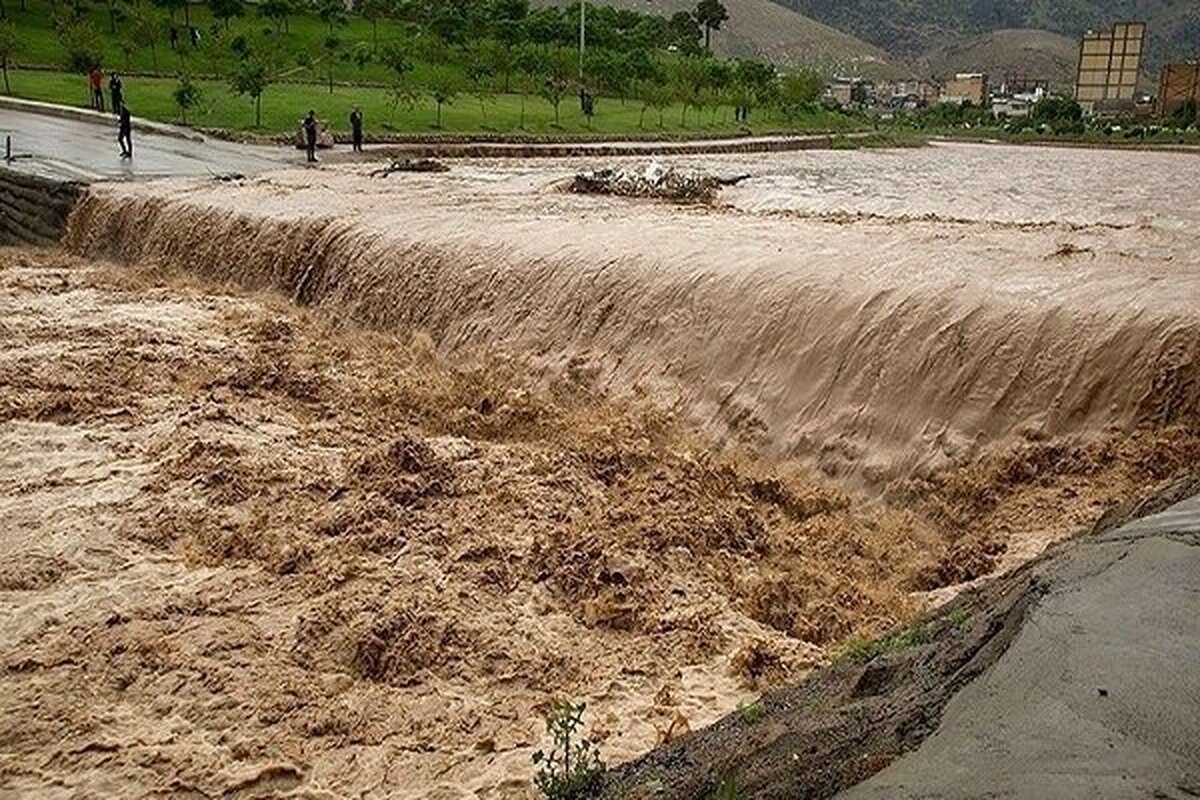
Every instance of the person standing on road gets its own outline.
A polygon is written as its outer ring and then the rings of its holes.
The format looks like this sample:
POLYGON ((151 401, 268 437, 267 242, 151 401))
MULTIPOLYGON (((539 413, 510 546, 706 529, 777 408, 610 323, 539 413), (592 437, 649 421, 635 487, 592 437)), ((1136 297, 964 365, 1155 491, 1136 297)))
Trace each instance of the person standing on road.
POLYGON ((318 161, 315 153, 317 144, 318 134, 318 124, 315 115, 315 110, 310 109, 306 117, 303 122, 303 127, 307 156, 307 161, 311 163, 318 161))
POLYGON ((114 73, 110 77, 109 84, 112 106, 114 113, 120 114, 124 103, 123 96, 123 84, 118 74, 114 73))
POLYGON ((119 112, 118 135, 118 142, 121 148, 121 159, 131 159, 133 154, 131 135, 131 115, 127 106, 121 104, 119 112))
POLYGON ((88 78, 91 95, 91 104, 93 109, 103 112, 105 110, 104 105, 104 97, 102 85, 103 79, 103 74, 98 65, 93 65, 88 74, 88 78))
POLYGON ((363 114, 359 106, 355 105, 350 115, 350 121, 352 132, 352 148, 354 152, 361 152, 363 139, 363 114))

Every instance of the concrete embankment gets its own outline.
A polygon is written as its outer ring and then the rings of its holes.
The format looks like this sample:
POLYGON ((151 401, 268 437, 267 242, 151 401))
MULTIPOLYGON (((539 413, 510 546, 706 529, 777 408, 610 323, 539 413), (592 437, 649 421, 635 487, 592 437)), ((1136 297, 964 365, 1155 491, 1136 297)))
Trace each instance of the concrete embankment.
POLYGON ((75 182, 53 180, 25 174, 0 167, 0 244, 21 244, 48 245, 56 243, 64 232, 69 214, 82 193, 85 185, 75 182))

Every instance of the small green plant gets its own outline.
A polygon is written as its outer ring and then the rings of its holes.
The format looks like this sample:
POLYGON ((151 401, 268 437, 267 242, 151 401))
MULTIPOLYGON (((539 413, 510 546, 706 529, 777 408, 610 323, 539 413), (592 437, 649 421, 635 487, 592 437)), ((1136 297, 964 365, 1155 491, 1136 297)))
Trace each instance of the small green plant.
POLYGON ((835 665, 848 662, 864 664, 883 654, 922 644, 929 640, 929 633, 924 624, 919 623, 884 637, 875 639, 852 638, 832 660, 835 665))
POLYGON ((737 709, 740 719, 747 724, 754 724, 766 716, 766 710, 764 705, 760 699, 748 704, 744 703, 739 704, 737 709))
POLYGON ((532 756, 537 769, 533 782, 547 800, 578 800, 587 796, 595 786, 604 767, 596 745, 581 734, 582 720, 586 707, 585 703, 574 704, 569 701, 562 701, 555 704, 546 718, 546 727, 552 741, 552 748, 548 754, 540 750, 532 756))
POLYGON ((716 791, 712 796, 712 800, 741 800, 741 794, 738 788, 736 777, 733 773, 727 773, 722 779, 716 791))
POLYGON ((955 629, 960 631, 964 629, 968 626, 971 619, 971 614, 969 610, 962 606, 958 606, 947 614, 947 620, 955 629))

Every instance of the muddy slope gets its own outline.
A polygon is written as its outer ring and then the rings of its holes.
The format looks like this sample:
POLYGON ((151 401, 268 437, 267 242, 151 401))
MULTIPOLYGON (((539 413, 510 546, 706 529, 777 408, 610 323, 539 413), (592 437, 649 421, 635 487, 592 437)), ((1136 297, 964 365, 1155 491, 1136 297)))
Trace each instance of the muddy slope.
MULTIPOLYGON (((1128 525, 1108 527, 1055 547, 1039 560, 976 590, 870 647, 860 647, 796 687, 767 694, 753 715, 742 711, 606 775, 603 798, 708 798, 732 784, 743 798, 790 798, 1065 797, 1190 797, 1200 786, 1200 678, 1193 667, 1200 656, 1200 627, 1191 607, 1200 579, 1200 498, 1195 497, 1161 515, 1128 525)), ((1197 492, 1200 479, 1179 484, 1171 497, 1197 492)))

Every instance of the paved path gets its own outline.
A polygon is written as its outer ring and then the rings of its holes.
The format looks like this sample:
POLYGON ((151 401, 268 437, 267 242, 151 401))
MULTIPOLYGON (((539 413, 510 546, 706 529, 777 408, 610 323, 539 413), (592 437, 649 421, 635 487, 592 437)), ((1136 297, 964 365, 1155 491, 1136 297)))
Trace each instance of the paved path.
POLYGON ((235 172, 253 174, 291 164, 303 164, 303 153, 287 148, 243 145, 200 138, 193 139, 134 130, 134 156, 133 160, 121 160, 117 146, 115 117, 107 125, 85 119, 71 119, 0 107, 0 147, 4 136, 12 136, 12 154, 30 156, 14 159, 7 167, 56 179, 88 181, 198 175, 235 172))
POLYGON ((915 750, 865 782, 839 796, 845 800, 914 800, 918 798, 1189 798, 1200 796, 1200 497, 1194 497, 1158 514, 1077 542, 1056 557, 1041 600, 1002 659, 948 702, 938 729, 915 750))

